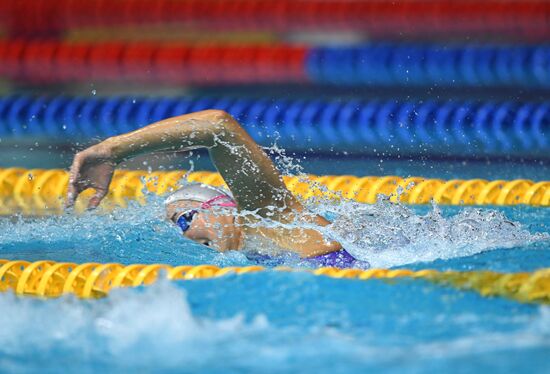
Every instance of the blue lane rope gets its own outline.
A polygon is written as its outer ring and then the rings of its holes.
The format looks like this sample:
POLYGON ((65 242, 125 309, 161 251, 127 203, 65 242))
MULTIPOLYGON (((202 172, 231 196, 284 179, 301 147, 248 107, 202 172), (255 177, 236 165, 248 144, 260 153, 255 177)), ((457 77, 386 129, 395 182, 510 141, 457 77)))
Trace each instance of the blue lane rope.
POLYGON ((550 45, 525 46, 487 45, 454 45, 391 43, 374 43, 361 46, 317 47, 309 51, 306 62, 306 70, 309 77, 313 82, 343 85, 409 85, 413 86, 424 85, 457 86, 505 86, 550 87, 550 45))
POLYGON ((107 137, 130 131, 161 119, 210 108, 225 110, 240 121, 253 138, 265 145, 275 143, 291 151, 321 150, 337 150, 368 153, 383 152, 418 154, 478 154, 497 155, 511 154, 550 155, 550 104, 510 102, 430 101, 403 101, 383 100, 363 101, 281 100, 203 97, 199 98, 167 98, 113 97, 105 98, 8 96, 0 98, 0 137, 20 137, 31 136, 76 140, 107 137))

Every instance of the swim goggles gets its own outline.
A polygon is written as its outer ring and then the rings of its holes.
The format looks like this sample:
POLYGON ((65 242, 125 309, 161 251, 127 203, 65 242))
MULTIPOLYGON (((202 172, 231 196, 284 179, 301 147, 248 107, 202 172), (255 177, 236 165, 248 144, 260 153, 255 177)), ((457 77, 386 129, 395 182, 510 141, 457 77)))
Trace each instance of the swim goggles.
POLYGON ((183 212, 173 218, 172 220, 177 226, 181 228, 182 232, 186 232, 189 228, 192 221, 194 217, 198 212, 198 211, 194 209, 195 210, 191 210, 183 212))
MULTIPOLYGON (((186 232, 189 228, 192 221, 194 217, 199 211, 195 209, 185 211, 179 214, 174 216, 172 220, 177 226, 181 228, 182 232, 186 232)), ((230 197, 226 195, 221 195, 213 198, 201 204, 201 209, 209 209, 214 206, 227 207, 237 207, 236 202, 232 201, 230 197), (218 202, 221 200, 231 200, 227 202, 218 202)))

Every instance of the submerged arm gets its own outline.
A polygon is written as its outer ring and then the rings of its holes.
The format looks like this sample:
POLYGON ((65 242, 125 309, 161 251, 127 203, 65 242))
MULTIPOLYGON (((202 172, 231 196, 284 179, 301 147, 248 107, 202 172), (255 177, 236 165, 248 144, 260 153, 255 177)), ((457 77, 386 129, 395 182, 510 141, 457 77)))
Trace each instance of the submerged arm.
POLYGON ((72 205, 80 192, 88 188, 96 188, 96 193, 90 201, 90 207, 96 207, 107 192, 115 166, 121 162, 138 155, 151 152, 188 150, 200 148, 207 148, 213 162, 234 195, 240 209, 259 210, 260 215, 267 206, 286 209, 302 209, 301 205, 287 189, 278 171, 271 160, 238 123, 227 113, 217 110, 207 110, 162 120, 132 132, 110 138, 77 154, 72 165, 68 193, 67 205, 72 205))

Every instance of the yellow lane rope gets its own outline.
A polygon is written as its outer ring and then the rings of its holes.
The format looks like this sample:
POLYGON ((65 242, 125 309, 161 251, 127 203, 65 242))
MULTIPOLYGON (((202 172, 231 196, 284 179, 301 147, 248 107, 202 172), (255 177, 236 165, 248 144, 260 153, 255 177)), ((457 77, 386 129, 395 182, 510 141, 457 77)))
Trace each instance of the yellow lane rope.
MULTIPOLYGON (((365 203, 374 203, 380 194, 391 196, 390 200, 413 204, 426 204, 432 200, 439 204, 462 205, 510 205, 521 204, 546 207, 550 205, 550 181, 535 182, 523 179, 509 181, 501 180, 489 181, 481 179, 463 180, 457 179, 453 180, 429 179, 417 177, 403 178, 394 176, 374 177, 338 176, 316 176, 311 175, 302 177, 288 176, 284 177, 288 188, 295 194, 305 198, 320 196, 335 198, 341 196, 365 203)), ((8 168, 0 170, 0 214, 12 214, 18 212, 25 214, 54 214, 61 213, 68 182, 68 172, 61 170, 8 168)), ((185 171, 165 172, 155 172, 118 170, 114 175, 108 197, 103 204, 105 208, 114 206, 126 206, 128 200, 137 200, 144 204, 145 200, 144 191, 161 195, 177 188, 177 184, 185 175, 185 171)), ((208 172, 193 172, 188 175, 188 181, 196 181, 218 186, 223 185, 223 181, 218 173, 208 172)), ((86 199, 91 196, 91 189, 78 200, 77 208, 83 209, 86 199)))
MULTIPOLYGON (((33 262, 0 260, 0 292, 13 291, 17 294, 44 297, 56 297, 70 293, 82 298, 94 298, 106 296, 112 288, 133 287, 151 284, 158 280, 159 273, 162 269, 169 280, 182 280, 215 278, 230 274, 242 274, 270 270, 261 266, 231 267, 221 268, 213 265, 183 266, 173 266, 161 264, 142 265, 144 264, 123 265, 116 263, 101 264, 97 263, 59 263, 52 261, 41 261, 33 262)), ((550 268, 543 269, 530 273, 500 273, 489 271, 449 271, 423 270, 415 271, 404 269, 391 270, 385 269, 341 269, 326 267, 315 269, 294 269, 286 267, 277 267, 272 271, 301 271, 321 276, 362 280, 377 279, 423 279, 437 284, 450 286, 463 290, 473 290, 486 297, 496 296, 509 298, 524 303, 550 304, 550 268)))

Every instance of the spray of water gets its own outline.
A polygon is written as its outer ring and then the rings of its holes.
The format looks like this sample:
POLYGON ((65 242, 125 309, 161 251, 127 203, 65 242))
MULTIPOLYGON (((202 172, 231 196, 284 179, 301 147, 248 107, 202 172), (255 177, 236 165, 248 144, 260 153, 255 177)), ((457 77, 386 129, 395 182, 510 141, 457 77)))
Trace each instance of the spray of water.
POLYGON ((329 237, 340 242, 351 253, 360 259, 366 260, 374 267, 389 267, 419 262, 468 256, 485 251, 498 248, 509 248, 528 245, 532 243, 550 238, 547 233, 530 233, 522 224, 508 220, 502 212, 489 209, 464 208, 456 215, 445 217, 439 207, 434 203, 426 214, 415 213, 411 208, 397 203, 390 203, 388 197, 380 197, 377 203, 372 205, 360 204, 347 200, 334 205, 320 205, 316 204, 310 207, 320 213, 334 217, 331 225, 320 229, 329 237))
MULTIPOLYGON (((405 205, 389 202, 387 197, 383 197, 375 204, 369 205, 343 199, 336 201, 311 200, 304 202, 312 213, 324 215, 333 222, 327 227, 314 226, 305 219, 299 219, 293 223, 283 223, 260 217, 254 212, 243 212, 247 217, 254 216, 249 226, 293 229, 298 228, 313 228, 322 232, 327 238, 340 242, 351 254, 375 267, 390 267, 419 262, 468 256, 491 249, 518 247, 549 239, 548 233, 530 233, 522 224, 508 220, 502 212, 490 209, 464 208, 454 215, 446 217, 435 204, 425 215, 417 213, 405 205)), ((149 195, 147 206, 141 206, 133 202, 128 208, 118 209, 108 214, 89 212, 79 216, 68 214, 37 219, 16 218, 0 220, 0 246, 5 258, 52 258, 60 260, 87 261, 152 262, 167 262, 172 264, 209 262, 224 265, 246 265, 251 263, 241 253, 220 254, 182 238, 178 228, 166 220, 162 198, 149 195)), ((281 254, 281 249, 271 242, 257 238, 248 238, 246 249, 266 254, 281 254)), ((297 256, 288 256, 286 261, 293 265, 297 262, 297 256)))
MULTIPOLYGON (((303 202, 310 212, 305 212, 292 223, 285 223, 259 216, 257 212, 241 212, 250 227, 264 227, 289 229, 312 228, 322 232, 327 239, 336 240, 358 259, 375 267, 390 267, 418 262, 467 256, 495 248, 509 248, 549 239, 549 235, 545 233, 532 234, 519 223, 507 219, 502 212, 489 209, 464 208, 454 216, 446 217, 435 204, 427 214, 418 214, 409 207, 398 203, 391 203, 388 197, 381 196, 377 203, 371 205, 361 204, 340 196, 340 199, 313 198, 303 202), (319 227, 311 224, 310 214, 320 214, 333 221, 329 226, 319 227)), ((189 263, 250 264, 243 254, 218 254, 182 238, 179 229, 165 219, 164 205, 161 197, 148 194, 146 207, 131 203, 127 209, 118 209, 108 214, 97 214, 91 211, 79 216, 68 213, 59 216, 36 219, 13 218, 9 220, 0 220, 0 247, 5 255, 12 258, 20 257, 17 252, 38 255, 68 249, 67 259, 74 257, 91 261, 150 262, 189 263)), ((307 181, 300 163, 287 154, 275 144, 265 150, 276 160, 283 174, 292 174, 302 176, 307 181)), ((258 238, 247 238, 246 251, 268 254, 280 254, 281 250, 272 242, 258 238)), ((311 188, 326 193, 326 187, 312 183, 311 188)), ((289 255, 286 260, 290 264, 297 264, 297 257, 289 255)), ((244 151, 238 147, 233 147, 236 153, 244 151)), ((179 184, 186 184, 186 176, 179 184)), ((191 171, 194 164, 189 159, 191 171)))

